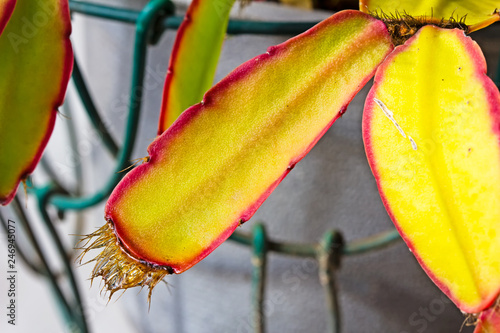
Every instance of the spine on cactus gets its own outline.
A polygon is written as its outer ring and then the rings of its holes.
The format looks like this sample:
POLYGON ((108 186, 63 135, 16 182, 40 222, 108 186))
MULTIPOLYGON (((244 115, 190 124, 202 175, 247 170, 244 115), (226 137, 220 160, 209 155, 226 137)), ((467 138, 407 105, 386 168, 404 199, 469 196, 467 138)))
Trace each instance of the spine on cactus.
POLYGON ((342 114, 353 97, 373 75, 376 68, 393 48, 387 29, 382 22, 358 11, 343 11, 332 16, 304 33, 277 46, 270 47, 267 52, 241 65, 206 93, 201 103, 189 108, 160 136, 148 147, 148 161, 127 174, 115 189, 107 203, 105 211, 106 225, 87 237, 82 256, 93 248, 101 248, 102 252, 97 255, 93 276, 101 276, 111 294, 118 290, 138 286, 148 286, 150 290, 168 274, 185 272, 219 246, 238 226, 247 221, 298 161, 302 159, 333 123, 342 114))
POLYGON ((193 0, 190 5, 183 21, 178 30, 171 55, 164 88, 158 131, 158 135, 164 132, 178 117, 185 109, 200 102, 204 94, 212 85, 218 61, 226 31, 230 12, 235 0, 193 0))
POLYGON ((378 13, 384 15, 384 13, 391 13, 395 16, 400 16, 416 18, 427 22, 431 21, 438 25, 445 21, 460 21, 469 26, 470 32, 480 29, 500 20, 500 14, 497 9, 500 9, 500 0, 482 0, 484 1, 468 0, 451 1, 447 0, 425 0, 421 1, 407 0, 360 0, 360 11, 368 13, 378 13))
POLYGON ((375 81, 366 101, 363 119, 363 136, 367 155, 385 207, 408 246, 429 276, 448 297, 465 313, 479 313, 492 306, 500 291, 500 152, 500 93, 494 84, 486 75, 486 62, 478 45, 458 29, 448 30, 426 25, 403 45, 396 48, 377 70, 375 81))
POLYGON ((5 13, 13 9, 11 16, 7 21, 7 14, 0 19, 0 25, 6 23, 0 38, 0 52, 2 59, 0 63, 0 202, 4 206, 11 201, 20 182, 33 172, 51 135, 54 125, 58 107, 62 104, 73 64, 73 55, 70 41, 71 25, 68 0, 34 0, 30 1, 0 1, 5 13))

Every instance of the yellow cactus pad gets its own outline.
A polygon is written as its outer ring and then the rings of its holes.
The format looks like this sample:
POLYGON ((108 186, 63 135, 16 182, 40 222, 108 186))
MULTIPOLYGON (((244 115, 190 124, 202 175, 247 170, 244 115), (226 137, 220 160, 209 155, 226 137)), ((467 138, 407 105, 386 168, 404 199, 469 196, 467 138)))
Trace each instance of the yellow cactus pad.
POLYGON ((229 18, 229 14, 235 0, 192 0, 183 22, 178 30, 171 56, 164 89, 158 132, 159 135, 164 132, 177 118, 187 108, 201 101, 204 94, 212 85, 229 18))
POLYGON ((500 15, 495 10, 500 8, 500 0, 483 0, 479 1, 467 0, 426 0, 422 1, 408 0, 360 0, 360 10, 367 13, 372 12, 384 13, 389 15, 398 13, 401 14, 405 13, 415 17, 424 17, 438 21, 442 19, 448 20, 452 17, 459 20, 465 16, 465 23, 470 26, 477 26, 471 30, 477 30, 495 22, 500 20, 500 15))
POLYGON ((482 311, 494 301, 500 289, 500 93, 494 84, 486 75, 486 63, 478 45, 458 29, 446 30, 431 26, 425 26, 402 46, 397 47, 378 69, 375 78, 375 83, 366 100, 363 122, 363 133, 367 155, 385 206, 404 239, 430 277, 463 311, 473 313, 482 311))
MULTIPOLYGON (((372 76, 376 68, 392 49, 389 33, 382 22, 358 11, 344 11, 336 14, 302 34, 280 45, 269 48, 267 52, 244 63, 206 93, 202 102, 186 110, 173 125, 153 142, 148 149, 150 160, 129 173, 114 190, 106 206, 106 219, 111 224, 123 250, 139 264, 133 274, 144 271, 144 279, 135 284, 153 286, 145 265, 158 269, 158 274, 169 272, 181 273, 194 265, 227 239, 237 226, 248 220, 278 184, 345 110, 349 102, 372 76)), ((120 269, 125 264, 99 256, 94 276, 104 276, 106 285, 111 291, 129 286, 129 270, 120 269)), ((110 243, 107 230, 96 234, 95 248, 110 243)))
MULTIPOLYGON (((62 103, 71 72, 73 60, 70 41, 71 25, 67 0, 34 0, 16 2, 12 15, 0 37, 0 204, 8 204, 16 192, 19 182, 32 172, 38 162, 52 132, 58 108, 62 103)), ((5 3, 12 2, 2 1, 0 7, 5 3)))
POLYGON ((106 218, 113 221, 118 235, 128 249, 137 257, 157 264, 171 266, 177 273, 185 270, 204 257, 230 235, 239 223, 246 221, 285 175, 307 152, 345 108, 354 95, 371 76, 377 66, 391 49, 389 38, 383 23, 359 12, 347 11, 335 15, 307 32, 278 46, 269 48, 267 53, 257 57, 242 65, 208 92, 201 103, 185 111, 175 124, 149 146, 150 160, 128 174, 115 190, 107 205, 106 218))

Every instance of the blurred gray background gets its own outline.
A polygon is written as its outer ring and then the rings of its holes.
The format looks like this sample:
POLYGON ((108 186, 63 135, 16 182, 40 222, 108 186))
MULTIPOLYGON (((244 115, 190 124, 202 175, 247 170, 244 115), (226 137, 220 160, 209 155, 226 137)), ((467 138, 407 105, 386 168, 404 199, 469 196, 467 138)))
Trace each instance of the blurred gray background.
MULTIPOLYGON (((279 186, 250 221, 239 229, 249 232, 254 221, 263 221, 271 239, 304 243, 318 242, 326 230, 337 229, 350 241, 392 228, 392 224, 383 207, 365 156, 361 135, 361 118, 364 99, 370 87, 370 82, 353 100, 347 111, 279 186)), ((252 332, 250 285, 251 275, 250 250, 228 240, 198 265, 181 275, 167 277, 169 288, 162 284, 155 289, 150 312, 146 300, 147 292, 128 291, 117 301, 113 300, 108 304, 96 285, 90 288, 90 266, 76 269, 85 301, 85 308, 92 331, 97 333, 115 331, 124 332, 252 332)), ((425 274, 402 241, 383 250, 357 256, 345 257, 337 274, 343 332, 374 332, 417 333, 458 332, 465 317, 438 289, 425 274)), ((134 32, 134 26, 87 17, 75 14, 74 19, 74 47, 98 107, 104 114, 115 137, 122 141, 124 116, 128 101, 134 32)), ((324 291, 319 283, 316 264, 313 260, 272 254, 270 258, 266 294, 266 317, 268 332, 326 332, 327 314, 324 291)), ((71 152, 64 141, 64 131, 60 129, 65 119, 60 117, 48 151, 63 178, 71 178, 69 156, 76 153, 84 159, 87 194, 97 190, 112 172, 113 160, 103 150, 84 116, 72 114, 80 125, 80 152, 71 152)), ((164 78, 175 33, 168 30, 156 46, 151 47, 148 58, 143 109, 134 158, 145 157, 148 144, 155 138, 164 78)), ((19 326, 6 332, 66 332, 46 282, 36 279, 20 267, 19 326)), ((289 37, 240 35, 227 37, 217 72, 216 82, 243 62, 266 51, 267 47, 283 42, 289 37)), ((235 8, 232 16, 259 20, 318 21, 329 16, 330 12, 310 11, 264 3, 254 3, 244 9, 235 8)), ((488 29, 472 34, 487 56, 490 77, 495 73, 500 47, 500 23, 488 29)), ((104 203, 85 213, 86 231, 92 231, 103 224, 104 203)), ((106 4, 120 4, 139 9, 147 1, 129 0, 102 0, 106 4)), ((68 93, 68 101, 74 109, 80 109, 72 87, 68 93)), ((69 231, 68 226, 62 225, 59 230, 63 238, 69 231)), ((0 238, 1 251, 5 251, 4 237, 0 238)), ((464 328, 461 332, 472 332, 471 328, 464 328)), ((32 202, 28 202, 31 211, 35 210, 32 202)), ((69 235, 68 245, 74 240, 69 235)))

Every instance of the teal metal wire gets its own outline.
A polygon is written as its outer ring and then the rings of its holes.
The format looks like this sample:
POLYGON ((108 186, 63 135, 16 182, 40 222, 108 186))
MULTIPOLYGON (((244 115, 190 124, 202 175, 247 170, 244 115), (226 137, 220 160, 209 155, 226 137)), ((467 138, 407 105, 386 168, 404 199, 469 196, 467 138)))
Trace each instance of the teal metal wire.
POLYGON ((82 102, 86 107, 87 112, 89 117, 94 127, 100 135, 103 143, 112 156, 116 158, 118 156, 119 150, 118 145, 108 130, 99 114, 88 89, 86 84, 78 62, 75 55, 74 61, 72 77, 74 83, 77 91, 82 102))
MULTIPOLYGON (((230 34, 254 34, 277 35, 295 35, 301 33, 318 23, 317 21, 311 22, 262 22, 243 20, 239 20, 231 19, 228 25, 227 32, 230 34)), ((70 1, 70 8, 73 12, 127 23, 136 23, 139 15, 139 11, 102 5, 80 1, 70 1)), ((168 29, 178 29, 184 18, 181 16, 169 16, 162 20, 157 33, 161 34, 162 31, 168 29)))
MULTIPOLYGON (((19 241, 16 245, 16 251, 20 258, 35 275, 41 275, 46 274, 44 270, 40 267, 40 264, 36 263, 30 259, 26 253, 25 255, 24 247, 19 245, 19 241)), ((30 243, 35 245, 36 239, 31 229, 27 229, 24 222, 19 218, 20 224, 24 226, 24 233, 26 233, 30 243)), ((1 223, 3 228, 6 233, 8 233, 8 229, 6 221, 0 212, 0 220, 4 223, 1 223)), ((15 205, 15 198, 12 205, 15 205)), ((36 247, 35 250, 36 252, 36 247)))
POLYGON ((265 330, 265 318, 263 305, 265 289, 266 274, 268 251, 268 243, 265 228, 261 223, 257 223, 253 226, 252 237, 252 303, 254 314, 254 328, 256 333, 263 333, 265 330))
MULTIPOLYGON (((75 175, 78 184, 76 190, 70 191, 64 188, 51 168, 49 162, 44 160, 42 165, 53 181, 41 186, 34 186, 29 182, 29 192, 37 197, 38 209, 48 233, 56 248, 64 269, 63 273, 70 285, 70 295, 65 295, 58 283, 62 275, 52 272, 39 242, 31 231, 31 223, 24 213, 18 201, 14 208, 28 233, 28 237, 40 259, 40 263, 35 263, 23 255, 24 260, 37 271, 48 279, 68 326, 80 332, 88 332, 87 322, 82 309, 82 302, 68 254, 64 248, 61 239, 46 209, 51 206, 63 212, 67 210, 80 211, 93 206, 106 199, 124 174, 117 172, 128 166, 136 137, 143 96, 142 88, 143 84, 148 46, 155 43, 166 29, 176 29, 182 21, 183 17, 173 16, 174 6, 170 0, 152 0, 141 11, 100 5, 87 2, 69 0, 71 12, 136 25, 129 106, 124 137, 120 147, 108 131, 88 89, 84 77, 76 60, 74 65, 73 80, 81 101, 92 125, 99 134, 104 146, 116 160, 114 171, 101 189, 93 194, 83 196, 81 192, 82 172, 79 165, 75 175)), ((236 232, 229 238, 233 241, 252 248, 252 302, 255 332, 265 332, 265 319, 263 305, 265 296, 267 257, 272 252, 294 256, 315 258, 319 264, 319 274, 321 283, 325 289, 326 303, 329 310, 329 324, 331 332, 340 332, 340 313, 335 282, 335 272, 340 266, 340 259, 344 256, 355 255, 383 248, 401 239, 396 230, 390 230, 367 238, 345 243, 339 231, 327 231, 321 241, 315 244, 302 244, 274 241, 267 236, 265 227, 258 222, 253 228, 251 234, 236 232)), ((302 32, 318 22, 259 22, 239 20, 230 20, 227 33, 236 34, 277 34, 294 35, 302 32)), ((70 144, 75 150, 77 141, 72 130, 70 144)))
MULTIPOLYGON (((375 250, 382 249, 393 243, 400 241, 401 239, 397 230, 393 229, 360 239, 344 244, 341 250, 341 255, 345 255, 347 256, 361 254, 375 250)), ((308 257, 312 258, 316 257, 318 244, 306 244, 282 242, 278 242, 268 239, 268 251, 300 257, 308 257)), ((248 246, 252 246, 252 235, 240 231, 236 231, 231 235, 229 239, 240 244, 248 246)))
MULTIPOLYGON (((58 282, 58 278, 51 269, 38 241, 35 237, 31 239, 31 243, 41 261, 42 268, 40 270, 47 278, 50 287, 62 316, 68 326, 76 326, 80 328, 80 332, 87 332, 85 329, 86 325, 83 321, 79 320, 73 311, 75 307, 65 296, 58 282)), ((29 236, 34 234, 29 220, 24 213, 17 214, 17 218, 27 231, 29 236)), ((5 225, 5 220, 2 214, 0 214, 0 219, 2 224, 5 225)), ((13 202, 17 207, 17 208, 22 210, 21 206, 18 201, 13 202)))
POLYGON ((336 231, 327 231, 324 235, 317 252, 317 258, 319 265, 319 276, 321 284, 325 290, 326 299, 326 303, 329 310, 329 315, 328 322, 329 326, 333 332, 340 332, 341 328, 341 319, 338 301, 335 277, 335 272, 340 265, 341 251, 343 243, 343 239, 340 233, 336 231))
MULTIPOLYGON (((122 148, 119 151, 116 164, 114 170, 110 175, 105 185, 97 192, 89 196, 76 198, 65 195, 54 195, 50 197, 50 203, 62 210, 70 209, 75 210, 82 210, 93 206, 106 199, 119 181, 125 175, 121 171, 128 166, 131 156, 136 137, 138 127, 140 111, 142 103, 143 87, 147 50, 148 43, 153 33, 153 28, 158 18, 172 14, 174 9, 173 4, 167 0, 153 0, 145 6, 137 18, 136 27, 136 34, 134 46, 133 68, 132 75, 132 84, 130 92, 129 112, 128 114, 122 148)), ((106 126, 101 122, 97 130, 106 126)), ((95 113, 91 118, 95 119, 95 113)), ((87 110, 90 109, 85 105, 87 110)))
POLYGON ((85 316, 82 305, 83 303, 73 270, 73 268, 63 245, 61 238, 59 237, 55 227, 46 209, 49 198, 53 193, 61 192, 62 191, 51 186, 45 186, 47 187, 38 188, 35 195, 38 201, 38 209, 52 242, 56 247, 59 258, 69 282, 75 301, 80 306, 72 307, 72 312, 83 332, 88 332, 87 322, 85 316))

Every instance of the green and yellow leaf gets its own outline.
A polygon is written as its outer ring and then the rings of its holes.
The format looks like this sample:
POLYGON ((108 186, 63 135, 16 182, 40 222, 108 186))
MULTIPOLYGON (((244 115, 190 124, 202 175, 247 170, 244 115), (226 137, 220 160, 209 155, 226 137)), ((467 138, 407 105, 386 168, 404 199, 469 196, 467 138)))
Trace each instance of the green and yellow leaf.
POLYGON ((68 4, 67 0, 35 0, 31 1, 17 1, 12 14, 0 37, 0 112, 0 204, 8 204, 16 192, 19 182, 33 171, 41 156, 53 129, 58 107, 62 104, 73 63, 72 50, 69 38, 71 27, 68 4))
POLYGON ((458 29, 447 30, 425 25, 414 37, 395 50, 377 70, 375 83, 366 100, 363 123, 363 134, 367 155, 385 206, 404 239, 430 277, 457 305, 463 312, 476 313, 488 308, 500 293, 500 94, 494 83, 486 76, 486 64, 482 53, 477 44, 458 29))
POLYGON ((187 12, 184 20, 178 30, 171 56, 164 89, 159 125, 158 134, 163 133, 178 117, 185 109, 201 101, 205 92, 212 86, 218 61, 227 27, 231 8, 236 0, 193 0, 187 12))
POLYGON ((103 252, 98 256, 94 276, 102 276, 110 291, 139 285, 153 287, 166 273, 180 273, 190 268, 219 246, 242 223, 248 220, 279 183, 305 155, 344 111, 353 97, 372 76, 376 68, 393 48, 384 23, 358 11, 344 11, 336 14, 306 32, 279 45, 269 48, 267 52, 244 63, 206 93, 202 102, 186 110, 175 123, 148 147, 149 160, 129 173, 114 190, 106 206, 106 218, 127 257, 116 251, 116 240, 105 228, 90 236, 99 238, 84 251, 106 244, 103 252))

